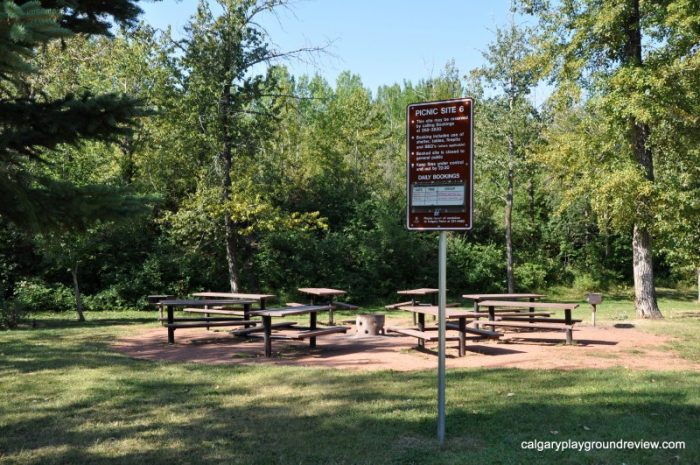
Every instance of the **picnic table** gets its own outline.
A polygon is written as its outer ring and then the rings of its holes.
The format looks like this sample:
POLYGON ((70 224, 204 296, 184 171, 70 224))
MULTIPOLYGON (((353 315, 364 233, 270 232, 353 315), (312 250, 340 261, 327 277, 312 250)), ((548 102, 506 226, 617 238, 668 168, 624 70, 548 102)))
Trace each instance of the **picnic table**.
POLYGON ((296 339, 298 340, 309 339, 309 347, 312 348, 316 347, 316 337, 334 333, 345 333, 349 328, 341 326, 317 328, 317 313, 321 311, 331 310, 331 305, 311 305, 307 306, 300 306, 288 307, 251 311, 251 315, 262 316, 262 327, 258 326, 251 328, 233 331, 233 334, 238 336, 255 337, 261 333, 264 339, 265 357, 272 357, 272 347, 271 343, 272 339, 296 339), (272 317, 282 317, 308 314, 310 322, 308 327, 298 326, 296 322, 283 322, 272 324, 272 317), (272 334, 273 329, 293 330, 297 332, 290 334, 272 334))
MULTIPOLYGON (((424 297, 431 296, 430 303, 432 305, 437 305, 436 299, 439 289, 431 288, 420 288, 416 289, 402 290, 396 292, 397 294, 410 297, 412 301, 404 302, 387 306, 387 308, 400 308, 407 305, 415 306, 420 304, 419 298, 424 297)), ((413 324, 417 324, 416 317, 416 312, 413 315, 413 324)))
POLYGON ((335 298, 346 294, 347 291, 329 288, 298 288, 298 291, 303 294, 309 295, 311 298, 311 305, 314 306, 326 304, 329 306, 329 325, 333 325, 333 311, 337 303, 335 298))
POLYGON ((582 320, 573 320, 571 314, 572 310, 578 307, 578 304, 570 303, 529 302, 494 300, 485 300, 478 303, 479 308, 488 307, 489 321, 480 321, 476 323, 485 326, 522 329, 537 329, 551 331, 564 331, 566 334, 566 342, 569 346, 573 344, 573 325, 582 320), (562 319, 556 318, 537 318, 529 313, 524 313, 521 315, 509 315, 504 318, 501 313, 501 321, 496 321, 495 307, 516 308, 522 308, 526 307, 533 313, 535 309, 542 310, 564 310, 566 316, 562 319))
POLYGON ((224 300, 182 299, 167 299, 159 302, 167 308, 167 321, 166 326, 168 330, 168 344, 174 344, 174 331, 179 328, 187 328, 219 326, 234 326, 241 325, 248 326, 257 322, 248 320, 250 306, 256 301, 250 300, 238 300, 236 303, 244 306, 244 319, 224 318, 225 319, 204 317, 206 318, 174 319, 174 311, 175 307, 205 307, 211 305, 230 305, 232 301, 229 299, 224 300))
MULTIPOLYGON (((459 334, 456 338, 452 336, 446 336, 446 340, 457 340, 459 343, 459 357, 465 356, 466 338, 467 333, 473 334, 480 338, 498 338, 502 335, 496 332, 467 326, 468 319, 474 319, 473 310, 465 308, 446 308, 445 313, 446 319, 457 319, 457 324, 448 324, 448 329, 457 330, 459 334)), ((418 340, 418 347, 425 347, 425 341, 437 340, 437 336, 432 335, 426 331, 429 329, 425 326, 425 315, 437 316, 439 310, 438 306, 416 305, 398 307, 402 310, 410 312, 417 316, 418 321, 417 325, 417 329, 397 327, 393 326, 387 327, 387 331, 416 337, 418 340)))

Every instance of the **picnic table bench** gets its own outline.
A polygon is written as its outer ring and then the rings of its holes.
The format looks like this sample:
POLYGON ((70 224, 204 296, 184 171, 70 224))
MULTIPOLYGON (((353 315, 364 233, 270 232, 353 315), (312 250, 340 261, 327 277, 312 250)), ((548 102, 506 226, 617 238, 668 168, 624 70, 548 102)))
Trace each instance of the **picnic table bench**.
POLYGON ((317 313, 321 311, 331 311, 331 305, 310 305, 306 306, 295 306, 251 311, 251 315, 262 316, 262 327, 249 328, 235 331, 232 333, 237 336, 254 337, 260 337, 261 332, 264 340, 265 352, 266 357, 272 357, 272 348, 271 343, 272 339, 295 339, 300 340, 309 339, 309 347, 312 348, 316 347, 316 337, 336 333, 345 333, 350 328, 343 326, 332 326, 320 328, 317 327, 317 313), (283 322, 272 324, 272 317, 282 317, 309 314, 309 318, 310 322, 308 327, 297 326, 295 322, 283 322), (272 329, 281 329, 294 330, 297 332, 290 334, 272 334, 272 329))
MULTIPOLYGON (((445 317, 448 319, 456 319, 457 323, 448 323, 448 328, 459 332, 457 336, 446 336, 446 340, 455 340, 459 341, 459 357, 465 356, 467 333, 474 334, 476 339, 491 338, 498 338, 503 335, 495 331, 482 330, 478 328, 469 328, 466 321, 474 318, 472 309, 454 308, 445 308, 445 317)), ((425 341, 429 341, 437 340, 437 336, 432 335, 429 331, 438 328, 425 326, 425 315, 437 316, 439 311, 437 306, 418 305, 400 306, 401 310, 412 312, 417 315, 417 328, 408 328, 393 326, 386 327, 386 331, 412 336, 418 338, 418 347, 424 347, 425 341)))
MULTIPOLYGON (((167 322, 164 326, 168 329, 168 343, 173 345, 175 330, 179 328, 190 328, 205 327, 203 328, 226 326, 237 326, 241 325, 248 326, 258 323, 247 318, 241 319, 232 319, 213 321, 209 318, 190 318, 179 320, 174 319, 174 311, 175 307, 193 307, 209 305, 224 305, 231 304, 231 300, 206 300, 184 299, 166 299, 159 302, 167 308, 167 322)), ((249 306, 253 301, 247 301, 241 300, 236 303, 249 306)))
POLYGON ((581 322, 571 319, 571 311, 579 306, 577 304, 567 303, 531 302, 492 300, 485 300, 478 303, 478 308, 487 307, 489 315, 489 321, 476 321, 475 324, 482 326, 489 326, 493 328, 536 329, 548 331, 563 331, 566 335, 566 344, 573 345, 573 327, 576 322, 581 322), (509 320, 503 320, 502 314, 500 320, 496 321, 495 307, 518 308, 526 308, 532 312, 519 315, 508 315, 509 320), (565 314, 565 319, 557 319, 537 318, 541 321, 535 321, 534 314, 534 309, 555 310, 564 310, 565 314))

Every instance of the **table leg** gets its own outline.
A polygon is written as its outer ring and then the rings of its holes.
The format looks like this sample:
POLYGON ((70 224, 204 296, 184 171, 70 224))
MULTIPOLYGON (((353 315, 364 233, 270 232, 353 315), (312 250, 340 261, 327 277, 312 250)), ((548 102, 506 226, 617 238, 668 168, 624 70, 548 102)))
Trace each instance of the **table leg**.
POLYGON ((465 356, 466 336, 466 318, 459 318, 459 354, 460 358, 465 356))
POLYGON ((328 302, 329 304, 329 326, 333 326, 334 325, 333 312, 333 297, 331 297, 328 302))
MULTIPOLYGON (((313 331, 317 329, 317 312, 314 311, 310 313, 310 330, 313 331)), ((309 340, 309 344, 310 348, 315 348, 316 346, 316 337, 310 337, 309 340)))
POLYGON ((159 317, 161 326, 165 326, 165 322, 163 320, 163 316, 164 312, 163 311, 163 307, 164 307, 162 303, 158 303, 159 313, 159 317))
MULTIPOLYGON (((244 320, 249 320, 249 315, 251 308, 251 304, 244 304, 243 306, 244 320)), ((250 326, 249 324, 245 324, 244 326, 245 328, 249 328, 250 326)))
POLYGON ((566 310, 565 308, 565 324, 569 325, 573 324, 572 321, 571 313, 571 309, 567 308, 566 310))
MULTIPOLYGON (((422 313, 418 313, 418 327, 419 331, 424 332, 425 330, 425 315, 422 313)), ((425 347, 425 340, 421 338, 419 338, 418 342, 418 346, 421 347, 425 347)))
POLYGON ((171 326, 174 322, 174 307, 168 304, 167 309, 167 321, 169 326, 168 327, 168 343, 170 344, 174 344, 174 333, 175 329, 171 326))
POLYGON ((271 358, 272 354, 271 341, 272 343, 271 334, 271 316, 262 316, 262 318, 264 329, 264 337, 265 357, 271 358))
MULTIPOLYGON (((417 325, 417 315, 414 311, 413 316, 413 324, 414 326, 417 325)), ((411 300, 412 303, 411 304, 412 306, 416 306, 417 302, 415 297, 412 297, 411 300)))

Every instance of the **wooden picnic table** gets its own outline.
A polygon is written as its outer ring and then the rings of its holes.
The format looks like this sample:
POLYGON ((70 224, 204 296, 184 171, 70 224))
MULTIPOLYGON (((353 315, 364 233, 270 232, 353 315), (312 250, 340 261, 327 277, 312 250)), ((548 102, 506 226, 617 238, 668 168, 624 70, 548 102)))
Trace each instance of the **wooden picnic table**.
POLYGON ((331 310, 331 305, 311 305, 307 306, 300 306, 251 311, 251 315, 261 316, 263 324, 262 328, 259 327, 234 331, 233 334, 240 336, 255 336, 259 331, 263 333, 265 352, 266 357, 272 357, 272 349, 271 342, 273 338, 284 339, 309 339, 309 347, 312 348, 316 347, 316 337, 333 333, 346 332, 348 328, 343 326, 319 328, 317 326, 317 313, 321 311, 331 310), (282 317, 309 314, 309 327, 297 327, 295 322, 285 322, 274 324, 272 322, 272 317, 282 317), (288 335, 272 335, 273 328, 281 328, 291 330, 297 330, 296 334, 288 335))
MULTIPOLYGON (((401 290, 397 291, 397 294, 407 296, 409 296, 411 299, 410 305, 414 306, 420 303, 419 297, 424 297, 431 296, 430 303, 432 305, 437 305, 437 295, 440 289, 432 288, 419 288, 417 289, 401 290)), ((413 315, 413 324, 417 324, 416 317, 416 312, 413 315)), ((397 304, 393 307, 401 308, 400 307, 407 303, 403 303, 401 304, 397 304)))
POLYGON ((347 291, 330 288, 298 288, 298 291, 303 294, 309 295, 311 298, 311 305, 313 306, 327 304, 330 306, 329 311, 329 325, 334 325, 333 319, 334 301, 336 297, 347 294, 347 291))
POLYGON ((567 344, 572 345, 573 341, 572 333, 574 324, 581 320, 573 320, 571 314, 573 309, 578 308, 579 304, 571 303, 529 302, 494 300, 484 300, 477 305, 480 307, 488 307, 489 321, 477 322, 486 326, 512 328, 526 328, 561 331, 565 331, 567 344), (545 319, 548 321, 537 321, 527 313, 523 313, 522 318, 514 321, 512 316, 508 319, 511 321, 495 321, 496 314, 495 307, 516 308, 522 308, 526 307, 532 311, 535 309, 552 310, 564 310, 565 316, 564 320, 552 319, 545 319))
POLYGON ((462 298, 474 301, 474 311, 478 311, 478 304, 484 300, 507 300, 528 299, 528 301, 533 302, 537 299, 544 297, 544 294, 528 293, 496 293, 492 294, 463 294, 462 298))
POLYGON ((223 299, 219 300, 213 299, 208 300, 200 299, 167 299, 160 301, 161 305, 166 306, 167 312, 168 344, 174 344, 174 331, 178 328, 208 327, 213 326, 230 326, 255 324, 255 322, 249 320, 250 306, 256 301, 250 300, 239 300, 235 303, 243 305, 244 311, 244 319, 232 319, 221 321, 209 321, 205 318, 201 319, 182 321, 178 322, 174 317, 174 311, 175 307, 205 307, 211 305, 231 305, 231 299, 223 299))
MULTIPOLYGON (((477 328, 471 328, 467 327, 467 319, 474 319, 474 313, 471 309, 465 308, 445 308, 445 315, 447 319, 458 319, 457 326, 450 326, 450 329, 458 330, 459 354, 460 358, 465 355, 466 339, 466 333, 472 333, 482 337, 500 337, 500 334, 492 331, 487 331, 477 328)), ((411 312, 417 315, 418 321, 418 330, 413 330, 395 327, 389 327, 387 330, 417 337, 419 347, 424 347, 426 340, 436 339, 426 333, 425 319, 425 315, 438 316, 439 310, 439 306, 415 305, 399 307, 402 310, 411 312)))
POLYGON ((203 292, 193 293, 192 296, 196 297, 200 297, 208 299, 224 299, 229 298, 235 301, 240 300, 253 300, 258 302, 260 309, 266 309, 266 301, 277 297, 275 295, 267 294, 243 293, 217 292, 208 292, 203 292))

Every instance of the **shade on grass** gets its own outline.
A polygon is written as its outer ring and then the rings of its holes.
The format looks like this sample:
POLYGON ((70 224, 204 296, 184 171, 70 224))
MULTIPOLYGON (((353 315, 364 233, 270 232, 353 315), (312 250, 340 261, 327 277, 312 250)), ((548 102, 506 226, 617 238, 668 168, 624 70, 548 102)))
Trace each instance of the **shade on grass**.
POLYGON ((57 321, 41 321, 38 329, 0 333, 0 382, 3 391, 0 406, 0 463, 43 464, 304 463, 436 463, 677 463, 700 463, 700 395, 698 389, 700 374, 693 372, 633 372, 625 370, 531 371, 512 369, 486 370, 451 370, 447 378, 447 443, 441 451, 436 442, 435 372, 359 372, 271 366, 229 367, 135 361, 110 351, 107 343, 117 335, 134 331, 128 319, 96 320, 85 326, 57 321), (686 450, 559 452, 522 450, 522 440, 663 440, 686 441, 686 450))

